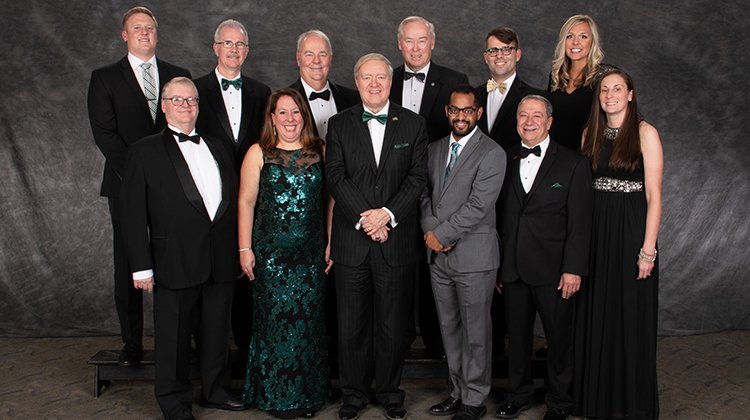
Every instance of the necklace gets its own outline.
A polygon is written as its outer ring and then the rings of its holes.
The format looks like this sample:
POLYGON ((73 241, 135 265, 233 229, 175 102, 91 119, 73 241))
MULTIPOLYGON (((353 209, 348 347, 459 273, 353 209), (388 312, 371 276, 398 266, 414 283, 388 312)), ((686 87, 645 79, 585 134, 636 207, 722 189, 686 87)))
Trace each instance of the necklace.
POLYGON ((604 131, 604 135, 605 139, 610 140, 614 140, 617 136, 619 132, 619 128, 614 128, 606 127, 604 131))

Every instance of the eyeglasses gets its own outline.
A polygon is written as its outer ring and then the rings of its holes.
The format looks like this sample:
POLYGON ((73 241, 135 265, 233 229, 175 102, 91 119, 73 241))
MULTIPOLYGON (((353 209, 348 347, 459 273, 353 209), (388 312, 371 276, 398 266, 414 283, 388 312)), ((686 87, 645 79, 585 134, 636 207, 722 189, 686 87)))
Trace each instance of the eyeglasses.
POLYGON ((181 106, 186 102, 188 106, 193 107, 198 104, 199 98, 197 97, 189 97, 185 98, 181 97, 162 97, 162 100, 170 100, 173 105, 177 107, 181 106))
POLYGON ((473 107, 460 108, 451 105, 447 107, 447 111, 449 115, 457 115, 461 112, 463 112, 465 116, 471 116, 475 115, 479 108, 473 107))
POLYGON ((495 47, 489 48, 485 50, 485 54, 486 53, 491 56, 495 56, 499 54, 497 53, 502 53, 503 56, 507 56, 511 54, 512 51, 517 49, 517 47, 513 46, 504 46, 499 48, 495 47))
POLYGON ((224 47, 225 48, 230 49, 236 46, 237 48, 238 49, 243 50, 248 48, 249 47, 247 43, 241 41, 237 41, 236 43, 230 40, 227 40, 223 41, 215 42, 216 45, 220 45, 224 47))

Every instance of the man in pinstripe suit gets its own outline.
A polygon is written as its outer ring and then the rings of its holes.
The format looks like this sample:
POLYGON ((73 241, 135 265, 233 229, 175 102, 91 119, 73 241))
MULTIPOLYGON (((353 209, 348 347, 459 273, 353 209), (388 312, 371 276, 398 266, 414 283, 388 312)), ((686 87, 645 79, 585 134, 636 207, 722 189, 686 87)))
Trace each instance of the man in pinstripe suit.
POLYGON ((413 283, 411 279, 419 248, 415 232, 418 227, 417 202, 426 185, 426 148, 428 142, 424 118, 388 101, 393 71, 390 62, 383 55, 372 53, 360 58, 354 68, 355 82, 363 102, 330 118, 328 131, 326 167, 329 190, 336 202, 332 225, 331 257, 335 262, 339 327, 339 378, 343 397, 338 419, 357 419, 359 411, 369 403, 372 397, 371 382, 375 379, 374 397, 384 406, 388 419, 404 419, 407 411, 403 408, 404 392, 399 389, 404 350, 404 336, 413 294, 413 283))

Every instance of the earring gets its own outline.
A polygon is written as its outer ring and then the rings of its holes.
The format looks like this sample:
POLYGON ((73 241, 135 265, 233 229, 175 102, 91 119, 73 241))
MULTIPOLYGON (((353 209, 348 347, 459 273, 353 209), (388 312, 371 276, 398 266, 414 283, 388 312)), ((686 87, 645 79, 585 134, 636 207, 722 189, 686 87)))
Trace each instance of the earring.
POLYGON ((272 125, 273 133, 274 137, 278 136, 277 135, 277 133, 275 125, 272 125))

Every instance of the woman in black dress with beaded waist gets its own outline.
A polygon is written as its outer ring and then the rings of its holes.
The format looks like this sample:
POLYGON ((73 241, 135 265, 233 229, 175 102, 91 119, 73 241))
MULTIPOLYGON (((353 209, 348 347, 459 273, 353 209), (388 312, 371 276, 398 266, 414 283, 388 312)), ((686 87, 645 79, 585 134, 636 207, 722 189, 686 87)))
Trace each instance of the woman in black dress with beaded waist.
POLYGON ((658 293, 657 237, 660 223, 663 156, 659 134, 653 126, 639 118, 632 79, 623 71, 616 69, 606 73, 598 84, 581 151, 592 161, 594 198, 590 268, 585 315, 579 320, 577 333, 584 337, 582 375, 581 414, 588 418, 654 419, 658 417, 658 392, 656 372, 656 348, 658 293))
POLYGON ((576 15, 569 18, 561 28, 555 51, 548 87, 549 95, 555 113, 550 135, 554 141, 573 150, 580 150, 582 133, 590 112, 594 86, 604 72, 612 67, 601 63, 604 56, 597 26, 593 19, 586 15, 576 15))

